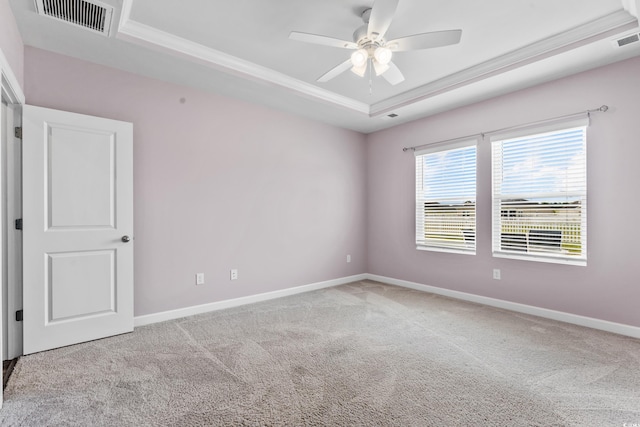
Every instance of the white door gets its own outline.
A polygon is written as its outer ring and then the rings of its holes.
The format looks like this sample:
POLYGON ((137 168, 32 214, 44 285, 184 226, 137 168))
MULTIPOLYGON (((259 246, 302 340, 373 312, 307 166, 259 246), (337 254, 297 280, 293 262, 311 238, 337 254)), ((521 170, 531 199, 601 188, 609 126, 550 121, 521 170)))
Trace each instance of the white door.
POLYGON ((133 176, 132 123, 117 121, 25 105, 23 111, 23 308, 24 354, 28 354, 132 331, 133 327, 133 176))

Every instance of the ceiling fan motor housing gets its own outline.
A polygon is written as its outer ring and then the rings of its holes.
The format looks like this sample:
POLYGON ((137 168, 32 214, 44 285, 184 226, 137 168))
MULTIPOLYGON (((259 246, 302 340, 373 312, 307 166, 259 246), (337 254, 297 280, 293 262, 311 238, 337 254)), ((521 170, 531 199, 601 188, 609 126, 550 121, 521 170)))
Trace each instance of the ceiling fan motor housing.
POLYGON ((368 36, 368 27, 366 24, 356 29, 353 34, 353 38, 354 42, 358 44, 359 48, 368 50, 373 49, 379 46, 384 46, 385 40, 381 38, 375 40, 371 40, 368 36))

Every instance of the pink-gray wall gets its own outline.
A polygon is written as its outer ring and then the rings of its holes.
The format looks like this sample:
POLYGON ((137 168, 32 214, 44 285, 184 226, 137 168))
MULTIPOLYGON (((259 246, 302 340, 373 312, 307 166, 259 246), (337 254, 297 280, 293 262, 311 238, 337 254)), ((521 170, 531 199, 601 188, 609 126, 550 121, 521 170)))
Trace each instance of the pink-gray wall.
POLYGON ((369 135, 367 139, 368 200, 367 217, 368 254, 367 271, 374 274, 636 326, 640 326, 640 263, 638 215, 640 211, 640 57, 608 66, 369 135), (412 146, 480 133, 600 107, 604 103, 610 107, 609 112, 593 115, 588 135, 588 265, 583 267, 493 258, 491 252, 491 203, 490 144, 482 141, 478 146, 477 219, 477 255, 473 256, 421 251, 416 250, 414 242, 414 155, 410 152, 403 152, 401 147, 412 146), (501 268, 502 280, 492 280, 493 268, 501 268))
POLYGON ((365 139, 363 135, 243 102, 143 77, 28 47, 25 51, 25 91, 28 104, 133 122, 134 133, 135 315, 142 315, 319 282, 364 273, 366 260, 365 217, 365 139), (195 273, 205 272, 206 285, 195 286, 195 273), (231 268, 239 269, 239 279, 231 282, 228 273, 231 268), (352 262, 346 263, 346 254, 351 254, 352 262))
POLYGON ((27 103, 134 122, 136 259, 135 314, 141 315, 302 285, 366 272, 640 327, 640 283, 636 242, 640 240, 640 228, 634 225, 640 205, 637 188, 640 182, 639 112, 637 92, 640 58, 629 60, 366 136, 243 102, 150 79, 28 47, 25 51, 25 88, 27 103), (607 103, 610 112, 594 115, 588 134, 588 267, 582 267, 492 258, 490 236, 490 150, 487 142, 480 143, 478 155, 478 250, 475 256, 419 251, 414 246, 414 159, 412 153, 402 151, 402 147, 454 138, 595 108, 607 103), (207 284, 198 288, 194 285, 196 271, 206 273, 207 284), (239 268, 240 280, 231 282, 228 277, 230 268, 239 268), (502 269, 502 281, 492 280, 493 268, 502 269), (352 254, 353 263, 345 263, 346 254, 352 254))
POLYGON ((0 0, 0 48, 6 59, 19 84, 23 87, 24 85, 23 74, 24 52, 22 39, 18 30, 17 25, 8 0, 0 0))

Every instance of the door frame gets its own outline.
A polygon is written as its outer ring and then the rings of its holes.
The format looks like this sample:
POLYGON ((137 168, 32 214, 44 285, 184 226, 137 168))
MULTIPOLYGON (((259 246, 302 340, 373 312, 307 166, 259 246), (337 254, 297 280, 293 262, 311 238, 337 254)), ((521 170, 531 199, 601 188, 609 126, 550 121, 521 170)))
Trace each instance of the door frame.
POLYGON ((2 280, 2 292, 0 292, 0 300, 6 295, 6 311, 4 302, 0 304, 0 323, 4 332, 6 324, 7 337, 5 342, 4 333, 0 333, 0 345, 7 348, 6 356, 10 359, 22 355, 22 325, 15 321, 15 317, 9 314, 21 309, 22 302, 21 259, 21 236, 14 226, 14 220, 20 217, 21 207, 21 183, 20 140, 14 137, 13 128, 21 126, 22 107, 25 103, 25 97, 19 82, 9 64, 1 48, 0 51, 0 94, 7 104, 7 123, 0 123, 0 129, 7 137, 6 157, 1 159, 0 179, 3 185, 6 183, 6 192, 0 199, 0 212, 6 212, 6 234, 1 236, 0 261, 0 269, 2 280))
POLYGON ((5 169, 1 179, 5 180, 4 190, 6 190, 3 211, 5 215, 6 233, 3 237, 3 247, 8 251, 3 258, 5 272, 3 278, 3 293, 7 300, 4 306, 7 310, 2 320, 6 326, 6 334, 3 350, 3 359, 10 360, 23 354, 22 347, 23 336, 22 327, 22 322, 17 321, 14 313, 22 309, 22 238, 21 231, 15 228, 15 220, 21 218, 22 205, 21 176, 22 165, 21 158, 21 140, 15 137, 13 128, 21 126, 22 105, 10 104, 7 109, 8 135, 6 149, 2 149, 5 156, 1 164, 5 169))

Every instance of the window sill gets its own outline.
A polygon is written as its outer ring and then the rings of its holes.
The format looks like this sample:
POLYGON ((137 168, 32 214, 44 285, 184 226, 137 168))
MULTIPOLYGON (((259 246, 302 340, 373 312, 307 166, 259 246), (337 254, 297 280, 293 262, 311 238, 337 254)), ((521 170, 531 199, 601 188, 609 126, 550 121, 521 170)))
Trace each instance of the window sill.
POLYGON ((536 255, 520 255, 511 253, 499 252, 493 252, 493 257, 500 258, 514 259, 519 260, 539 262, 548 263, 552 263, 576 266, 586 266, 588 262, 584 259, 571 259, 560 257, 534 256, 536 255))
POLYGON ((476 251, 474 250, 466 250, 447 248, 431 247, 421 246, 417 246, 416 249, 418 250, 425 251, 438 252, 458 254, 465 255, 476 255, 476 251))

